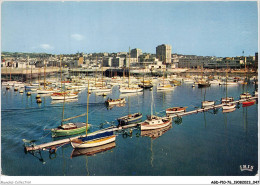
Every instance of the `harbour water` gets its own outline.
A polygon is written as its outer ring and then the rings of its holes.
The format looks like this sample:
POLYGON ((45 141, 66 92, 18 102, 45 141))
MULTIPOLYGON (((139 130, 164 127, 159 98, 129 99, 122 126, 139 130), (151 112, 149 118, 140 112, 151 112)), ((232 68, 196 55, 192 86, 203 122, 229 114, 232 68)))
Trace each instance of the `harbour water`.
MULTIPOLYGON (((50 129, 58 126, 61 122, 63 103, 54 103, 49 96, 43 96, 41 105, 36 103, 36 93, 29 96, 15 92, 13 88, 6 90, 3 86, 1 92, 1 160, 2 174, 10 176, 114 176, 252 176, 256 174, 258 169, 258 104, 243 108, 242 105, 233 112, 223 114, 222 109, 184 116, 180 122, 175 121, 169 129, 158 133, 159 138, 153 132, 154 139, 143 135, 139 128, 133 128, 132 135, 128 129, 128 134, 117 133, 116 141, 109 146, 101 148, 97 151, 85 151, 89 155, 84 155, 84 151, 77 153, 73 153, 73 149, 70 144, 59 147, 54 155, 46 151, 33 155, 24 152, 23 139, 36 140, 36 145, 56 140, 51 137, 50 129), (253 166, 253 171, 241 171, 241 165, 248 165, 253 166)), ((218 105, 221 98, 226 96, 225 86, 213 85, 206 88, 192 88, 190 84, 184 84, 171 91, 157 91, 155 86, 152 91, 146 90, 142 93, 121 95, 117 86, 113 87, 112 93, 108 97, 96 96, 94 92, 90 95, 89 114, 89 121, 92 125, 90 132, 115 124, 118 117, 137 112, 143 113, 143 121, 149 113, 150 115, 152 92, 154 100, 153 113, 165 117, 165 108, 177 106, 188 106, 187 111, 193 110, 201 106, 201 100, 215 100, 218 105), (108 109, 103 102, 108 98, 125 97, 127 102, 124 106, 108 109)), ((78 101, 65 103, 65 118, 85 113, 87 108, 87 91, 85 90, 79 93, 78 101)), ((242 85, 228 86, 228 96, 233 96, 237 101, 240 95, 246 88, 242 85)), ((251 83, 246 89, 252 94, 256 87, 251 83)), ((75 118, 75 121, 86 121, 86 117, 75 118)))

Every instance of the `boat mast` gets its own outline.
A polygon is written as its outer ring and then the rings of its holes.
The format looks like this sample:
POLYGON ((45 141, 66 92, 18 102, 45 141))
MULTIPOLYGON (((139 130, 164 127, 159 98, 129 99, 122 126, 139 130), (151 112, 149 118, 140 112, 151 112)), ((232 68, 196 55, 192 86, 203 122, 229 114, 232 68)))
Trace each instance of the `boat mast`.
MULTIPOLYGON (((163 69, 163 87, 164 85, 164 67, 163 69)), ((163 65, 165 62, 164 61, 164 57, 162 56, 163 65)))
POLYGON ((31 71, 30 80, 31 85, 32 83, 32 64, 31 66, 31 71))
POLYGON ((61 127, 63 124, 64 116, 65 102, 65 94, 64 92, 64 96, 63 107, 62 116, 61 127))
POLYGON ((97 62, 98 64, 97 59, 97 55, 96 58, 96 65, 95 78, 95 88, 96 86, 96 82, 97 70, 97 62))
MULTIPOLYGON (((248 79, 247 73, 246 60, 246 56, 245 59, 245 81, 246 79, 248 81, 247 77, 248 79)), ((246 88, 246 94, 247 92, 247 87, 248 87, 246 83, 245 82, 246 88)), ((247 98, 247 95, 246 96, 247 98)))
POLYGON ((128 89, 130 86, 130 46, 129 48, 129 71, 128 84, 128 89))
POLYGON ((152 119, 153 109, 153 91, 151 91, 152 95, 151 108, 151 117, 152 119))
POLYGON ((89 79, 88 82, 88 86, 87 99, 87 110, 86 123, 86 135, 87 137, 88 123, 88 111, 89 97, 89 79))
MULTIPOLYGON (((7 76, 8 76, 7 71, 7 61, 5 61, 6 72, 6 81, 8 77, 7 76)), ((3 60, 4 60, 4 59, 3 58, 3 60)))
POLYGON ((46 89, 46 63, 44 59, 44 89, 46 89))
POLYGON ((102 59, 102 64, 101 69, 102 75, 101 79, 102 83, 102 89, 103 87, 103 56, 102 59))
POLYGON ((27 57, 26 68, 26 74, 25 79, 26 77, 25 81, 27 81, 27 70, 29 58, 29 56, 27 57))
POLYGON ((228 62, 227 60, 227 64, 226 77, 226 103, 227 101, 227 85, 228 71, 228 62))
POLYGON ((61 54, 60 57, 60 74, 61 88, 61 93, 62 91, 62 67, 61 54))
POLYGON ((11 60, 10 73, 10 82, 11 80, 11 70, 13 62, 13 60, 11 60))
POLYGON ((42 68, 39 68, 38 71, 38 87, 40 87, 40 80, 41 70, 40 69, 42 68))

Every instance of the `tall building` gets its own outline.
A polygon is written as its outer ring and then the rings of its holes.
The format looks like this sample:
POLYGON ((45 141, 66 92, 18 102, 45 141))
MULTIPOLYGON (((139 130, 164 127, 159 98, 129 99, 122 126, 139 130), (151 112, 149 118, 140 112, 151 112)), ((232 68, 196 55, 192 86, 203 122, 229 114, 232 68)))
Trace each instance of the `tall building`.
POLYGON ((131 50, 131 55, 130 53, 131 57, 132 58, 137 58, 142 54, 142 50, 137 48, 131 50))
POLYGON ((156 49, 156 58, 157 58, 162 61, 163 61, 163 64, 170 63, 171 63, 171 53, 172 49, 171 45, 162 44, 162 45, 157 46, 156 49))

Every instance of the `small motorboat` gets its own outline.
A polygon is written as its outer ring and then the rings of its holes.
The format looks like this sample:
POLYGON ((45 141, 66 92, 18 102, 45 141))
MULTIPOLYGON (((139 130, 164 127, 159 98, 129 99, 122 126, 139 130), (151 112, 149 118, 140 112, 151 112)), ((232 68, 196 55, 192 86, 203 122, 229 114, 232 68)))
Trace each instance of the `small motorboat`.
POLYGON ((119 124, 118 126, 122 126, 127 125, 133 123, 140 122, 142 118, 142 113, 133 113, 135 114, 131 114, 118 118, 117 120, 119 124))
POLYGON ((166 114, 173 114, 178 113, 185 112, 187 107, 174 107, 166 109, 166 114))
POLYGON ((248 101, 242 102, 242 107, 245 107, 250 106, 255 104, 255 100, 250 100, 248 101))
POLYGON ((106 104, 110 106, 111 105, 122 104, 126 103, 126 102, 125 98, 115 99, 108 98, 105 102, 106 104))

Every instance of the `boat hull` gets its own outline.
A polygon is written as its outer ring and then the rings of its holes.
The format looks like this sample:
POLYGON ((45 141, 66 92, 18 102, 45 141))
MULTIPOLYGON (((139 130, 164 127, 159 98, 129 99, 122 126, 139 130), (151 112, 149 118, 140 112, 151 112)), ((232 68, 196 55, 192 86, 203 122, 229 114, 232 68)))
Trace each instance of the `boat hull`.
POLYGON ((172 107, 174 108, 170 108, 166 109, 166 114, 170 114, 181 113, 186 111, 186 107, 172 107), (170 110, 172 109, 177 109, 175 110, 170 110))
POLYGON ((95 147, 107 144, 115 141, 116 137, 117 136, 113 135, 111 136, 105 137, 92 140, 84 142, 76 142, 72 141, 71 144, 73 148, 88 148, 95 147))
POLYGON ((128 88, 130 89, 126 88, 121 88, 118 90, 122 93, 134 93, 143 91, 143 89, 141 88, 132 88, 134 89, 128 88))
POLYGON ((202 107, 212 106, 216 103, 213 101, 206 101, 202 102, 202 107))
MULTIPOLYGON (((67 130, 61 129, 54 128, 56 129, 51 129, 52 135, 52 137, 61 137, 65 136, 74 135, 82 133, 86 131, 86 126, 81 126, 83 127, 72 129, 67 130)), ((90 128, 90 126, 88 126, 88 131, 90 128)))
POLYGON ((242 107, 245 107, 250 106, 255 104, 255 100, 251 101, 242 102, 242 107))
POLYGON ((119 104, 123 104, 126 103, 125 98, 122 98, 124 99, 113 101, 108 101, 108 99, 105 103, 110 106, 113 105, 119 104))
POLYGON ((128 125, 129 124, 133 123, 140 122, 142 118, 142 114, 141 114, 138 116, 134 117, 130 117, 130 118, 127 116, 122 117, 117 119, 118 122, 120 126, 128 125))
POLYGON ((63 100, 66 99, 64 100, 70 99, 74 99, 78 97, 78 95, 66 95, 65 97, 61 95, 62 96, 51 96, 52 100, 63 100))
POLYGON ((103 145, 95 147, 90 148, 74 149, 71 156, 74 157, 80 156, 82 155, 91 156, 95 154, 102 153, 100 152, 105 152, 115 147, 116 145, 116 143, 114 142, 113 142, 103 145))
POLYGON ((200 84, 199 82, 198 87, 198 88, 209 87, 211 84, 210 83, 200 84))
POLYGON ((224 110, 228 110, 233 109, 236 107, 236 104, 226 104, 222 106, 223 111, 224 110))
POLYGON ((56 91, 52 90, 37 90, 37 93, 40 94, 47 94, 54 93, 56 91))
POLYGON ((141 124, 141 131, 146 130, 150 130, 162 128, 169 126, 171 124, 171 120, 169 120, 160 124, 151 125, 144 123, 141 124))

